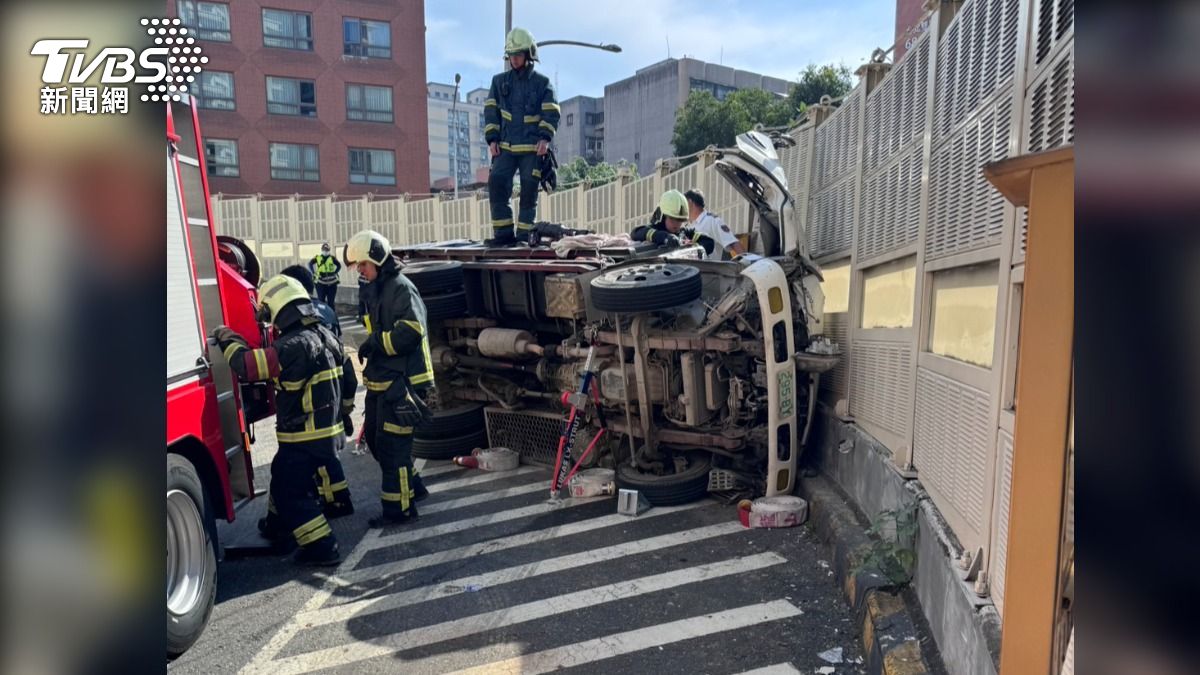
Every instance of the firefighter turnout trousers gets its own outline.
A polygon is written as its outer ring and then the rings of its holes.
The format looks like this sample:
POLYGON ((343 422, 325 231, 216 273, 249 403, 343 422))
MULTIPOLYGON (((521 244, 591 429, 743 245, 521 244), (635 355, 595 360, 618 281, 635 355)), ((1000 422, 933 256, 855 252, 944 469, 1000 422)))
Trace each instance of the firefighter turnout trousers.
POLYGON ((395 399, 405 395, 404 383, 397 381, 390 383, 379 383, 369 382, 364 411, 364 435, 373 456, 381 467, 381 500, 383 517, 392 518, 402 517, 412 506, 418 492, 424 492, 423 481, 414 469, 412 452, 413 440, 413 428, 399 424, 394 411, 395 399))
POLYGON ((536 214, 539 187, 541 159, 535 152, 516 153, 503 149, 493 162, 489 179, 489 198, 493 230, 494 234, 512 231, 514 223, 511 202, 514 175, 519 171, 520 182, 519 211, 516 224, 518 230, 527 232, 532 228, 536 214))
POLYGON ((318 498, 326 517, 333 518, 353 514, 354 510, 347 479, 341 462, 335 455, 327 462, 317 467, 317 471, 314 477, 318 498))
POLYGON ((271 465, 270 500, 267 529, 285 535, 290 534, 301 547, 321 551, 332 550, 336 545, 336 541, 318 498, 318 487, 313 478, 321 468, 338 463, 334 451, 334 438, 300 442, 281 442, 271 465))

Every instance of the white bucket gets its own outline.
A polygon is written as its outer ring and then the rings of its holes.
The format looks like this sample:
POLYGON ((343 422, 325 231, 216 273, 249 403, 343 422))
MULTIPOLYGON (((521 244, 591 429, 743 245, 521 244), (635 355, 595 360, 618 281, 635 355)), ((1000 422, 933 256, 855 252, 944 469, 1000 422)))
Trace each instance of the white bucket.
POLYGON ((777 496, 773 497, 764 497, 753 501, 749 516, 749 528, 771 528, 792 527, 803 523, 807 517, 807 502, 799 497, 789 496, 777 496))
POLYGON ((578 472, 572 477, 569 483, 569 491, 572 498, 582 498, 615 494, 616 490, 615 483, 615 473, 612 469, 594 468, 578 472))
POLYGON ((498 472, 508 471, 516 469, 519 464, 519 452, 506 448, 492 448, 488 449, 476 449, 471 453, 478 459, 478 468, 485 471, 498 472))

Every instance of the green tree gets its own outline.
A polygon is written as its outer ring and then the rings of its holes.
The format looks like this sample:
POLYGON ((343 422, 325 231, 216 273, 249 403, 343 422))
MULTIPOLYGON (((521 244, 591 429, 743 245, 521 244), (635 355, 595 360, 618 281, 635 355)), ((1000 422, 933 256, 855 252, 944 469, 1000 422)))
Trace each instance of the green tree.
POLYGON ((832 98, 839 98, 853 89, 852 73, 848 67, 843 64, 827 64, 823 65, 809 64, 800 74, 799 80, 791 86, 788 96, 789 107, 797 113, 802 113, 808 105, 818 103, 822 95, 828 95, 832 98))
MULTIPOLYGON (((603 185, 616 179, 620 165, 615 166, 607 162, 601 162, 594 164, 590 164, 582 157, 577 157, 570 161, 561 165, 557 168, 558 182, 558 189, 569 189, 586 179, 594 188, 603 185)), ((631 167, 633 173, 636 177, 636 167, 631 167)))
POLYGON ((672 142, 677 156, 687 155, 703 149, 709 145, 728 146, 732 144, 737 133, 737 119, 730 107, 719 101, 709 91, 692 91, 683 107, 677 112, 672 142))

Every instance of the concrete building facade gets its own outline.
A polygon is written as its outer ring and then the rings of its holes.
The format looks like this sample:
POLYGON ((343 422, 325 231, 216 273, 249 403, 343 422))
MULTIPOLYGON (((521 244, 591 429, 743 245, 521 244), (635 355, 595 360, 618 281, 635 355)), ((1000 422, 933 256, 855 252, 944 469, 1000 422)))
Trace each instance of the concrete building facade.
POLYGON ((347 0, 286 0, 281 2, 193 0, 168 0, 168 15, 180 17, 209 60, 188 91, 198 99, 212 191, 229 194, 339 194, 426 192, 430 182, 426 102, 405 93, 419 90, 425 80, 424 0, 369 3, 347 0))
POLYGON ((560 102, 561 110, 560 119, 554 142, 556 155, 560 163, 564 164, 578 157, 582 157, 590 163, 597 163, 604 160, 604 98, 576 96, 560 102))
POLYGON ((685 103, 692 90, 706 90, 722 101, 732 91, 748 88, 759 88, 782 95, 786 94, 790 86, 789 81, 688 58, 678 59, 670 58, 641 69, 633 76, 606 86, 604 100, 605 159, 613 164, 623 159, 637 165, 640 174, 645 175, 653 170, 656 159, 673 156, 672 138, 676 113, 685 103))
POLYGON ((427 86, 427 101, 430 183, 434 189, 452 191, 456 180, 459 187, 474 183, 477 171, 491 165, 483 135, 484 119, 484 106, 488 93, 487 88, 477 88, 466 93, 458 92, 456 103, 455 85, 430 82, 427 86))

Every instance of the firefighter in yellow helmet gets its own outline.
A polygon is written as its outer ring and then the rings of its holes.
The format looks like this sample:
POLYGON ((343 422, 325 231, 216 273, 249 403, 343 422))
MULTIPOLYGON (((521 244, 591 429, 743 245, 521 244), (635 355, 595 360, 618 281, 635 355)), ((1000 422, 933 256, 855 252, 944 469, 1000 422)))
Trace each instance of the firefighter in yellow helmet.
POLYGON ((661 196, 659 204, 651 218, 651 223, 639 226, 632 231, 631 238, 636 242, 649 242, 661 246, 679 246, 683 243, 690 242, 692 233, 686 226, 689 216, 688 202, 684 195, 677 190, 668 190, 661 196))
POLYGON ((413 467, 412 451, 414 427, 428 420, 432 416, 422 400, 435 381, 430 356, 425 306, 415 286, 400 271, 387 239, 377 232, 366 230, 354 235, 345 246, 346 265, 354 266, 367 284, 361 289, 367 312, 364 318, 368 336, 359 348, 359 356, 366 359, 364 378, 367 390, 362 434, 381 469, 381 516, 369 520, 372 527, 409 522, 419 517, 415 502, 429 494, 413 467))
POLYGON ((338 545, 318 499, 314 478, 319 468, 336 461, 335 446, 342 433, 341 410, 343 395, 353 399, 354 382, 346 382, 341 344, 320 322, 320 316, 303 286, 290 276, 276 275, 262 285, 259 296, 260 304, 259 320, 272 322, 279 335, 270 347, 251 349, 242 337, 227 326, 219 326, 212 331, 234 373, 244 381, 273 381, 276 389, 276 433, 280 445, 271 465, 270 501, 276 512, 270 512, 261 527, 265 534, 290 535, 300 547, 295 561, 307 565, 334 565, 341 561, 338 545))
POLYGON ((537 46, 533 37, 526 29, 514 28, 506 37, 505 56, 512 69, 493 77, 484 109, 485 119, 484 134, 492 160, 489 189, 493 236, 487 243, 493 246, 506 246, 528 242, 535 217, 539 187, 544 166, 543 159, 548 153, 559 122, 560 108, 556 101, 554 88, 546 76, 533 70, 537 57, 537 46), (520 199, 515 236, 511 199, 514 175, 520 171, 520 199))

